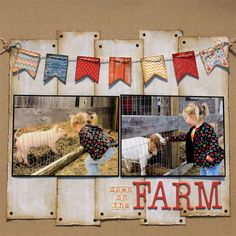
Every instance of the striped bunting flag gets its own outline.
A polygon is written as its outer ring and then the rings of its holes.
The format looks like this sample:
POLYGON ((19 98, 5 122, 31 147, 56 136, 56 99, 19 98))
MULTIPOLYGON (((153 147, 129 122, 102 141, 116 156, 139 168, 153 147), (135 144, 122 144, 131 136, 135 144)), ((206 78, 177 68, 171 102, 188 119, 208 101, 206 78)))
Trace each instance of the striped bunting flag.
POLYGON ((16 60, 12 69, 13 74, 14 73, 23 71, 27 71, 30 76, 34 79, 35 79, 40 60, 40 54, 36 52, 31 51, 22 49, 19 49, 16 58, 16 60))

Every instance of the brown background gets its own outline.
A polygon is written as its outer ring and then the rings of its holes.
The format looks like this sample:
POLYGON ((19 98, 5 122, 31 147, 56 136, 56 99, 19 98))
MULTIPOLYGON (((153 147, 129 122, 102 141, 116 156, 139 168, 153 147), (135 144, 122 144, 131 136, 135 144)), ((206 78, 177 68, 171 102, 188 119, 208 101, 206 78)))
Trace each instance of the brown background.
MULTIPOLYGON (((73 1, 69 0, 57 1, 34 1, 20 0, 16 1, 0 0, 0 34, 7 39, 56 39, 56 30, 73 31, 88 31, 101 30, 101 39, 138 39, 138 30, 183 30, 185 36, 221 36, 236 37, 236 0, 230 0, 146 0, 138 1, 112 0, 108 1, 102 0, 73 1)), ((230 136, 231 196, 231 217, 188 218, 186 226, 139 226, 139 221, 112 221, 102 222, 102 227, 56 227, 53 220, 34 220, 30 221, 22 220, 6 222, 6 199, 7 177, 7 153, 8 131, 8 94, 9 90, 8 75, 8 54, 0 55, 0 114, 1 118, 0 127, 0 159, 1 163, 0 172, 0 187, 1 191, 0 212, 0 236, 36 236, 88 235, 103 235, 107 234, 118 235, 187 235, 236 235, 236 161, 235 157, 236 151, 236 125, 235 121, 236 107, 235 91, 236 87, 236 45, 234 45, 233 50, 230 54, 230 72, 229 85, 230 107, 230 136)))

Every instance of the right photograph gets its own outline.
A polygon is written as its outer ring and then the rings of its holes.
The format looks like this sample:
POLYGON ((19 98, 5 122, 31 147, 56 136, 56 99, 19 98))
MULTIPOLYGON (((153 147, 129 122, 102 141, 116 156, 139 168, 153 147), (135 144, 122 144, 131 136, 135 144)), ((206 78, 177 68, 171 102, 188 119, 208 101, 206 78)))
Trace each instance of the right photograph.
POLYGON ((224 97, 190 96, 167 96, 145 95, 122 95, 120 100, 121 104, 121 150, 120 154, 121 162, 121 177, 138 176, 199 176, 203 177, 214 176, 225 176, 225 148, 224 119, 224 97))

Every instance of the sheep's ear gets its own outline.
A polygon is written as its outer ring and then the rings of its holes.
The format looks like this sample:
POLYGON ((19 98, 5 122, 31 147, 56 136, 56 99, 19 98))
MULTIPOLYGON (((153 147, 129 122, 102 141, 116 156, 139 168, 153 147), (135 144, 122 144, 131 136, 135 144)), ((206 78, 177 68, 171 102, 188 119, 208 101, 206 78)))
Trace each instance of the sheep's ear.
POLYGON ((156 140, 156 136, 154 135, 150 135, 149 137, 151 141, 155 141, 156 140))

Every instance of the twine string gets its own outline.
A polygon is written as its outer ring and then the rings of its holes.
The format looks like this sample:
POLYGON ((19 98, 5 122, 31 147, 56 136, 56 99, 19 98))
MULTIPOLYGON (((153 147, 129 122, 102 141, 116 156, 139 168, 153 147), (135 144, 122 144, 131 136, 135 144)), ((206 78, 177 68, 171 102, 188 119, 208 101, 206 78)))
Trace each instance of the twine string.
MULTIPOLYGON (((0 37, 0 39, 3 45, 3 49, 4 50, 0 51, 0 55, 4 54, 6 52, 10 53, 12 52, 14 57, 16 58, 18 50, 21 49, 21 44, 18 42, 11 44, 10 41, 5 40, 3 37, 0 37)), ((218 46, 223 46, 223 47, 227 45, 230 47, 234 44, 236 43, 236 37, 228 41, 226 41, 219 43, 214 46, 210 47, 211 48, 213 49, 217 47, 218 46)), ((164 61, 171 61, 173 60, 172 57, 165 57, 164 61)), ((101 60, 101 64, 109 64, 109 61, 107 60, 101 60)), ((132 63, 141 63, 142 61, 142 59, 138 60, 133 60, 132 63)), ((77 60, 73 58, 68 60, 70 62, 76 62, 77 60)), ((200 52, 195 52, 195 55, 196 57, 200 55, 200 52)), ((40 57, 40 59, 44 60, 47 58, 45 57, 40 57)), ((150 62, 158 62, 160 61, 151 60, 150 62)), ((149 62, 149 60, 147 59, 146 59, 143 61, 149 62)))

